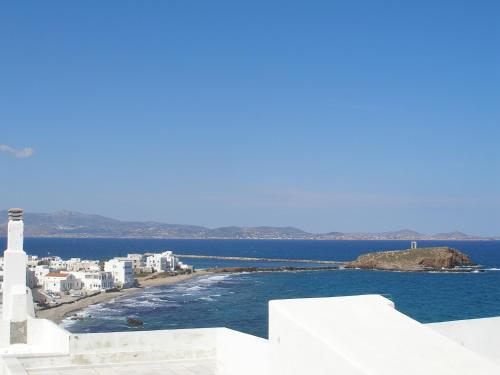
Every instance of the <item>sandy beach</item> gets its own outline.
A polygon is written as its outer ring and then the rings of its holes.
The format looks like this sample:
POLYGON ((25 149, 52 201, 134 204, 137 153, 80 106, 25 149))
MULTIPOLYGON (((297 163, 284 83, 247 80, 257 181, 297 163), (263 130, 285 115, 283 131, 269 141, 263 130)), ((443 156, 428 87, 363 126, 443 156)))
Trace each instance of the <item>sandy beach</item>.
POLYGON ((173 276, 154 277, 150 276, 137 278, 139 285, 139 287, 125 289, 117 292, 103 293, 81 299, 72 303, 57 306, 49 309, 36 311, 36 316, 39 318, 44 318, 59 323, 65 318, 76 313, 78 311, 92 305, 102 303, 114 299, 130 295, 141 291, 148 287, 164 285, 169 285, 181 282, 192 278, 209 274, 209 271, 201 270, 193 273, 173 276))
POLYGON ((43 318, 59 323, 65 318, 74 314, 78 311, 92 305, 101 303, 133 294, 144 290, 144 288, 163 285, 169 285, 181 282, 192 278, 210 274, 252 272, 286 272, 293 271, 297 272, 323 270, 337 270, 337 267, 266 267, 262 268, 256 267, 228 267, 224 268, 199 270, 193 273, 173 276, 167 276, 163 274, 159 274, 149 275, 145 277, 136 277, 140 287, 124 289, 120 291, 107 293, 102 293, 84 298, 68 304, 63 304, 49 309, 36 311, 36 317, 43 318))

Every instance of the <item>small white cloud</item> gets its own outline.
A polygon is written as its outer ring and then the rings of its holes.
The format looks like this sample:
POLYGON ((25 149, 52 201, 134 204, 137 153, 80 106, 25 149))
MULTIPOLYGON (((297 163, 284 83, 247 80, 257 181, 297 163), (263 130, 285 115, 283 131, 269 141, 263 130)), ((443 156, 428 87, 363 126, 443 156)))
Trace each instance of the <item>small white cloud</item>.
POLYGON ((3 153, 7 154, 19 159, 28 158, 32 156, 35 152, 33 148, 27 147, 20 149, 16 149, 7 145, 3 144, 0 144, 0 152, 3 153))

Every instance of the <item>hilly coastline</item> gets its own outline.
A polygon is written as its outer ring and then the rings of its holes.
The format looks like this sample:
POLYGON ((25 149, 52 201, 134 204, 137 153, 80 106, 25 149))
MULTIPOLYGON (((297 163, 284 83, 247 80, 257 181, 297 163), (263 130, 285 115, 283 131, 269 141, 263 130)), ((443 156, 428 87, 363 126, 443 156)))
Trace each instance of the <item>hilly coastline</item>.
MULTIPOLYGON (((156 222, 122 221, 98 215, 93 215, 70 211, 59 211, 52 213, 37 213, 25 212, 26 235, 32 237, 101 238, 146 238, 169 239, 279 239, 332 240, 491 240, 500 239, 500 237, 485 237, 469 235, 459 232, 444 233, 429 235, 420 233, 410 230, 376 233, 345 233, 341 232, 317 233, 311 233, 292 227, 273 227, 269 226, 247 227, 230 226, 212 229, 201 226, 177 224, 171 224, 156 222)), ((0 213, 0 227, 1 233, 6 233, 7 217, 7 211, 3 209, 0 213)))

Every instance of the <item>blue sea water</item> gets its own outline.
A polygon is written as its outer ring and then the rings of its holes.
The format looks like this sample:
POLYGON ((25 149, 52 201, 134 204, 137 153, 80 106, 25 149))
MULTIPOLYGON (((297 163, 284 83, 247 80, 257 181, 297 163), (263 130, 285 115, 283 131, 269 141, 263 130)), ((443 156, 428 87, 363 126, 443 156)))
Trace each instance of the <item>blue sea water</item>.
MULTIPOLYGON (((410 273, 352 270, 269 273, 257 273, 201 276, 170 286, 152 287, 130 296, 87 308, 80 313, 85 319, 80 321, 67 320, 62 323, 72 332, 101 332, 123 330, 137 330, 126 325, 126 317, 138 317, 145 322, 141 330, 224 326, 263 337, 267 337, 267 303, 271 299, 320 297, 375 293, 385 295, 395 302, 397 309, 421 322, 431 322, 492 316, 500 315, 500 241, 420 241, 418 246, 450 246, 466 252, 476 263, 484 265, 487 271, 480 273, 410 273)), ((65 257, 76 257, 100 259, 135 252, 140 252, 170 249, 178 253, 235 256, 281 258, 338 260, 352 260, 362 253, 371 251, 407 248, 409 241, 296 241, 220 240, 50 239, 26 238, 25 247, 29 253, 40 255, 55 254, 65 257)), ((189 259, 185 261, 194 264, 199 268, 210 266, 245 265, 272 266, 268 263, 189 259)))

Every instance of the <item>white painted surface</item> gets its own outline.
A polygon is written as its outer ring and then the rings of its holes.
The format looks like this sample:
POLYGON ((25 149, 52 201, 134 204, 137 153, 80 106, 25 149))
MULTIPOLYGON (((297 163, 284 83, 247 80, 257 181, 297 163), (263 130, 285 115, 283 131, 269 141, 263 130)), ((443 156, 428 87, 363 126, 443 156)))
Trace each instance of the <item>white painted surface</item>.
POLYGON ((264 339, 225 328, 219 328, 217 332, 217 354, 218 374, 230 375, 234 374, 243 375, 265 375, 270 374, 269 369, 269 341, 264 339))
MULTIPOLYGON (((33 310, 30 290, 26 288, 26 255, 22 248, 22 221, 9 221, 9 246, 5 253, 5 269, 3 318, 0 322, 0 373, 18 375, 29 373, 42 375, 51 373, 72 374, 150 374, 153 370, 159 373, 221 375, 301 375, 305 374, 324 375, 336 374, 351 375, 484 375, 500 374, 500 318, 483 319, 423 325, 395 310, 392 302, 378 295, 271 301, 269 305, 269 341, 223 328, 124 332, 73 335, 49 321, 30 318, 33 310), (10 345, 10 323, 27 320, 27 344, 10 345)), ((132 261, 118 257, 106 265, 120 264, 124 267, 113 267, 124 271, 123 281, 126 285, 129 271, 133 281, 132 261)))
POLYGON ((111 289, 114 287, 113 275, 109 272, 101 271, 79 271, 75 272, 70 272, 76 279, 80 280, 82 288, 88 291, 95 291, 111 289))
POLYGON ((54 272, 58 271, 62 271, 67 270, 67 265, 68 267, 67 261, 66 261, 59 257, 53 257, 49 262, 50 270, 54 272))
POLYGON ((132 261, 126 258, 114 258, 104 263, 104 271, 109 272, 113 275, 113 281, 116 286, 125 287, 123 288, 130 287, 134 284, 134 278, 132 261))
POLYGON ((450 340, 394 309, 390 301, 378 295, 270 301, 270 321, 271 373, 278 375, 313 374, 317 375, 337 373, 341 374, 414 375, 428 374, 451 375, 467 374, 472 375, 500 374, 499 366, 450 340))
POLYGON ((24 224, 22 220, 12 221, 14 220, 9 220, 8 225, 8 230, 7 249, 13 251, 17 251, 24 252, 23 248, 24 240, 24 224))
POLYGON ((103 333, 71 335, 70 339, 70 352, 74 355, 87 355, 104 354, 108 356, 114 353, 114 358, 119 358, 120 356, 127 357, 129 353, 140 353, 143 358, 150 360, 152 355, 159 355, 161 359, 178 359, 207 358, 214 357, 216 352, 216 342, 217 328, 209 328, 205 329, 193 329, 171 330, 124 332, 103 333))
POLYGON ((10 358, 2 358, 0 363, 2 372, 0 373, 3 375, 27 375, 26 371, 18 359, 14 357, 10 358))
POLYGON ((34 316, 33 306, 31 294, 29 290, 26 286, 26 278, 27 256, 23 249, 23 237, 24 225, 22 220, 13 221, 9 219, 8 226, 8 246, 4 253, 4 270, 2 310, 2 319, 17 322, 25 321, 29 317, 34 316))
POLYGON ((52 321, 45 319, 28 319, 27 331, 28 345, 30 346, 33 353, 69 353, 69 339, 71 334, 66 330, 60 327, 52 321))
MULTIPOLYGON (((150 374, 153 369, 165 374, 242 375, 268 375, 268 341, 263 339, 224 328, 214 328, 212 329, 193 329, 111 333, 70 335, 69 340, 69 347, 60 346, 53 349, 62 353, 69 348, 69 355, 23 356, 20 360, 24 368, 28 369, 29 374, 44 374, 61 372, 75 374, 92 372, 97 374, 108 373, 116 375, 123 369, 127 374, 150 374)), ((51 336, 59 342, 68 342, 68 336, 59 337, 51 336)), ((49 325, 45 327, 39 327, 40 331, 45 328, 52 329, 49 325)))
POLYGON ((499 364, 500 364, 500 317, 464 320, 437 323, 427 324, 427 326, 442 334, 448 338, 456 342, 462 346, 471 350, 499 364))
POLYGON ((153 272, 164 272, 169 270, 169 265, 166 257, 165 257, 161 254, 154 254, 146 257, 146 267, 150 268, 153 272))
POLYGON ((69 291, 73 289, 81 289, 83 283, 73 275, 69 273, 66 272, 62 273, 50 273, 45 276, 43 280, 43 290, 58 293, 69 291))
POLYGON ((190 360, 186 361, 156 361, 152 362, 119 364, 87 366, 73 366, 69 368, 57 368, 35 369, 27 371, 28 375, 139 375, 137 374, 157 375, 219 375, 216 369, 216 363, 212 360, 190 360))
POLYGON ((131 260, 132 262, 132 266, 134 271, 135 271, 139 272, 144 265, 143 257, 144 258, 143 254, 127 254, 127 258, 131 260))

